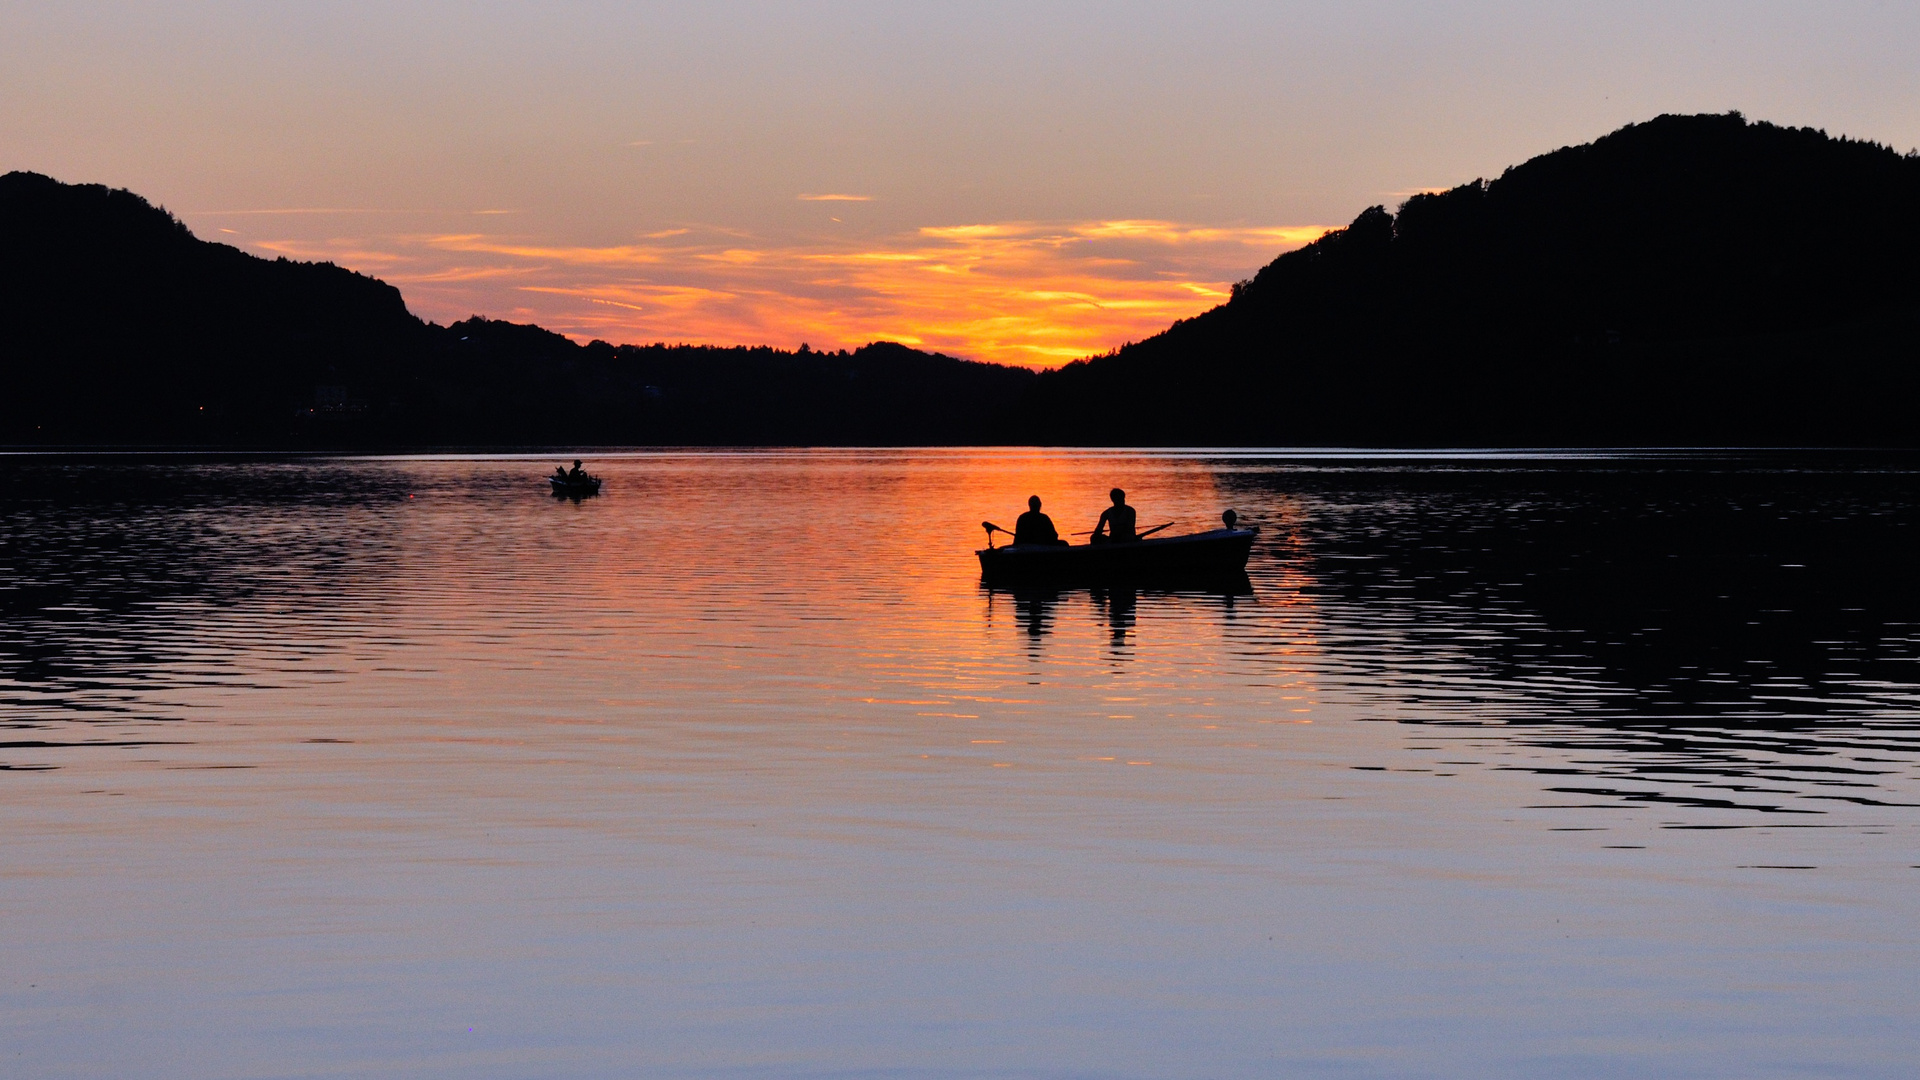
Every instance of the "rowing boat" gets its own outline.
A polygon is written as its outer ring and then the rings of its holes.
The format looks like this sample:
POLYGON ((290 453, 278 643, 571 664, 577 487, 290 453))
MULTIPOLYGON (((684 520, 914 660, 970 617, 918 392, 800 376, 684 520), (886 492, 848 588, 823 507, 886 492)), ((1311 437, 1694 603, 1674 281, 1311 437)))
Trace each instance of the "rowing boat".
POLYGON ((570 478, 565 480, 555 477, 548 477, 554 496, 578 498, 597 495, 602 481, 596 477, 587 476, 576 480, 570 478))
POLYGON ((977 550, 985 585, 1032 584, 1203 582, 1228 579, 1243 573, 1256 532, 1250 528, 1226 528, 1188 535, 1082 545, 1018 544, 977 550))

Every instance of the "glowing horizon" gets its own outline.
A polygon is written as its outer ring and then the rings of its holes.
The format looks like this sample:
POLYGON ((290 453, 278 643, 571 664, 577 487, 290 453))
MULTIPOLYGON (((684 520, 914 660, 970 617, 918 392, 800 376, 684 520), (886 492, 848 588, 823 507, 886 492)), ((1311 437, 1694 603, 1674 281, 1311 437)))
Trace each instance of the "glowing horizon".
POLYGON ((834 347, 888 338, 969 357, 1043 366, 1103 352, 1204 311, 1276 255, 1374 205, 1465 182, 1662 113, 1726 112, 1909 147, 1920 145, 1920 5, 1702 3, 1676 6, 1340 3, 885 5, 839 0, 811 3, 475 5, 433 0, 397 5, 62 4, 24 0, 0 11, 0 167, 129 189, 178 212, 197 233, 259 253, 328 259, 397 284, 415 312, 441 323, 474 314, 539 324, 579 339, 834 347))
MULTIPOLYGON (((850 348, 881 339, 971 359, 1038 368, 1054 367, 1147 337, 1227 300, 1232 282, 1325 233, 1327 226, 1218 226, 1155 220, 1092 220, 1059 222, 996 222, 935 226, 859 240, 829 237, 762 238, 733 229, 691 226, 657 230, 616 245, 568 245, 531 233, 449 230, 309 237, 289 229, 240 231, 215 225, 208 233, 266 256, 331 261, 394 284, 417 316, 445 324, 474 315, 540 325, 580 341, 850 348)), ((211 211, 186 217, 206 221, 264 215, 256 211, 211 211)), ((310 220, 314 212, 296 209, 279 213, 310 220)))

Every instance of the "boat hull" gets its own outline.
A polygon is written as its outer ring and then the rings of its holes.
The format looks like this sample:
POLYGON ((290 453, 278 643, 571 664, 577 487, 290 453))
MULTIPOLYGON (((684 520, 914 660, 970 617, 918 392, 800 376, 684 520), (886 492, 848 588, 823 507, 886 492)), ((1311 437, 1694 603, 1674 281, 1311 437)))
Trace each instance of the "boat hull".
POLYGON ((1044 584, 1049 585, 1099 584, 1197 584, 1233 580, 1243 575, 1255 534, 1251 529, 1221 529, 1206 533, 1129 542, 1070 546, 1018 545, 977 550, 984 584, 991 586, 1044 584))
POLYGON ((602 481, 597 478, 592 478, 579 482, 570 481, 566 482, 549 478, 553 496, 567 498, 579 498, 598 495, 602 481))

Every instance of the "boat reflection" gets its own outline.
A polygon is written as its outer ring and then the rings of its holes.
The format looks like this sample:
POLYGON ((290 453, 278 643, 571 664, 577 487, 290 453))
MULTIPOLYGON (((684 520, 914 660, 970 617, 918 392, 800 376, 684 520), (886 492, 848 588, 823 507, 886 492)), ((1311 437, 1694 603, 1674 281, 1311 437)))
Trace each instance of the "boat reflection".
POLYGON ((1087 598, 1091 625, 1104 624, 1110 645, 1119 651, 1129 644, 1135 630, 1140 603, 1179 605, 1190 618, 1196 600, 1213 600, 1223 626, 1233 620, 1236 601, 1255 596, 1252 582, 1244 572, 1204 585, 1185 588, 1145 588, 1127 585, 1106 585, 1077 587, 1035 586, 1012 588, 980 586, 987 601, 986 620, 991 625, 999 608, 1011 600, 1017 625, 1036 645, 1059 628, 1061 606, 1079 597, 1087 598))

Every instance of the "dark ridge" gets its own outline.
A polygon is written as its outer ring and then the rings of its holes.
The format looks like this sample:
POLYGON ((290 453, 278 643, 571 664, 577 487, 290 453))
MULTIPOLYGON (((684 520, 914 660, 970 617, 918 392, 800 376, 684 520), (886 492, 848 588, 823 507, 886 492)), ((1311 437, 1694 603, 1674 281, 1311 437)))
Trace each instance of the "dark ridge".
POLYGON ((328 264, 267 260, 194 238, 178 221, 133 194, 16 172, 0 178, 0 422, 0 442, 318 446, 580 443, 889 444, 998 443, 1484 446, 1585 445, 1916 446, 1920 430, 1920 159, 1878 145, 1726 116, 1664 116, 1447 191, 1365 211, 1348 227, 1280 258, 1235 288, 1232 301, 1147 340, 1043 376, 879 343, 853 352, 576 343, 542 329, 475 318, 444 328, 415 319, 391 286, 328 264))
POLYGON ((1010 439, 1010 412, 1034 379, 1033 373, 876 343, 851 352, 686 346, 581 345, 542 328, 474 318, 444 328, 415 318, 392 286, 330 264, 268 260, 195 238, 181 222, 133 193, 18 172, 0 176, 0 373, 9 391, 0 398, 0 444, 131 444, 326 447, 542 444, 925 444, 1010 439))
POLYGON ((1871 143, 1747 121, 1739 115, 1664 116, 1509 168, 1501 177, 1407 200, 1395 215, 1376 205, 1321 241, 1282 256, 1238 286, 1228 303, 1147 340, 1043 376, 1027 413, 1066 442, 1306 445, 1916 445, 1920 430, 1920 159, 1871 143))
POLYGON ((396 288, 329 264, 260 259, 224 245, 201 242, 170 215, 131 193, 93 185, 67 185, 37 174, 14 172, 0 178, 0 366, 10 390, 0 401, 0 441, 182 441, 289 434, 297 404, 312 403, 316 384, 366 384, 432 347, 429 329, 409 314, 396 288))

